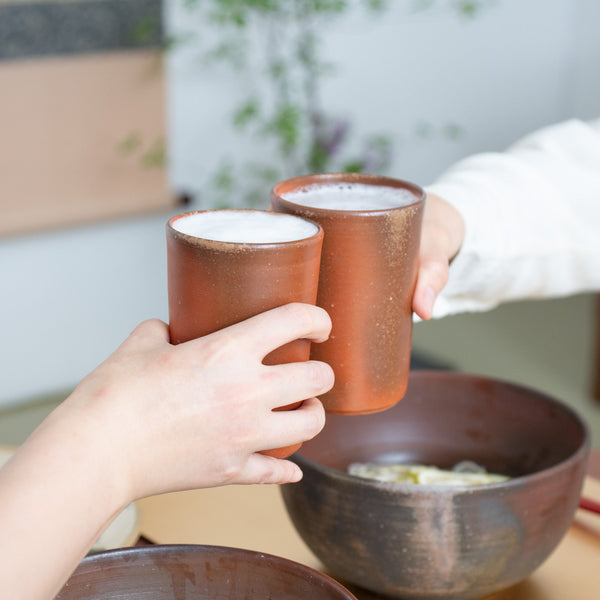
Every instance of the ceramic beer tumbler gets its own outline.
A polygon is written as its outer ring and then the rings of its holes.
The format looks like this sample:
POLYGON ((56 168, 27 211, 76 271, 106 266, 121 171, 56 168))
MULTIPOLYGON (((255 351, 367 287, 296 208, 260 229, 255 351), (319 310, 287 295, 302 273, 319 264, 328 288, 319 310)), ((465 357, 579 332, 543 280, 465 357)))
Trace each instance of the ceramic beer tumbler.
MULTIPOLYGON (((322 227, 297 217, 256 210, 210 210, 192 212, 173 217, 167 222, 167 239, 169 322, 171 342, 177 344, 209 334, 268 310, 291 302, 316 303, 320 258, 323 236, 322 227)), ((309 360, 310 340, 295 340, 269 353, 263 362, 271 365, 309 360)), ((300 445, 270 450, 264 452, 281 458, 292 454, 300 445)), ((301 403, 280 408, 291 411, 301 403)))
POLYGON ((396 404, 406 392, 409 370, 412 335, 412 298, 416 282, 421 228, 425 199, 423 189, 411 183, 381 176, 354 174, 322 174, 303 176, 281 182, 274 187, 271 194, 271 210, 302 216, 320 224, 324 234, 317 304, 329 312, 333 325, 331 335, 327 341, 312 348, 310 357, 329 363, 335 372, 334 389, 320 397, 328 413, 363 414, 384 410, 396 404))

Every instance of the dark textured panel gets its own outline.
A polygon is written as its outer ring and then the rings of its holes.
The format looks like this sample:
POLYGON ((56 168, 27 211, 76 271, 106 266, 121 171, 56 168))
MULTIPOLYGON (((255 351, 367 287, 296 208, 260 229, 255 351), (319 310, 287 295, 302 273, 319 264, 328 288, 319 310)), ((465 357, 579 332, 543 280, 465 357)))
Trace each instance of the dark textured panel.
POLYGON ((142 47, 157 46, 161 43, 162 31, 162 0, 82 0, 70 2, 47 2, 0 4, 0 59, 14 59, 38 56, 71 54, 142 47))

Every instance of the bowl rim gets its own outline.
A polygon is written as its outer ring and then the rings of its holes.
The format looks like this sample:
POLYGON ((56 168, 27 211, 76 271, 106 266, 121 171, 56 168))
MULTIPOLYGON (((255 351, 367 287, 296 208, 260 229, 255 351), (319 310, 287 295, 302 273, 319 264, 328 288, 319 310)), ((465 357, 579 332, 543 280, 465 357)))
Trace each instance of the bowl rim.
POLYGON ((389 492, 394 491, 423 495, 444 493, 448 495, 493 493, 500 489, 510 490, 524 485, 524 481, 533 482, 549 478, 556 472, 567 468, 583 459, 587 461, 591 446, 591 439, 589 427, 583 418, 570 406, 546 393, 527 386, 499 378, 464 372, 430 369, 415 369, 410 372, 409 380, 422 378, 468 380, 474 382, 493 382, 515 390, 529 393, 534 395, 567 414, 582 430, 582 443, 568 457, 549 467, 532 473, 512 477, 505 481, 480 485, 468 485, 418 484, 402 482, 388 482, 357 476, 319 463, 302 455, 302 448, 289 458, 302 469, 306 466, 322 474, 344 482, 389 492))
POLYGON ((245 548, 208 544, 153 544, 149 545, 112 549, 93 553, 86 556, 72 573, 71 577, 81 575, 97 564, 113 559, 119 560, 126 564, 133 557, 143 559, 142 565, 149 564, 144 559, 151 558, 155 555, 175 555, 183 552, 187 558, 196 555, 200 556, 205 553, 218 554, 231 554, 243 558, 247 558, 251 561, 258 559, 265 559, 278 567, 282 567, 288 572, 296 571, 306 580, 314 580, 319 581, 333 591, 339 594, 340 599, 353 600, 358 600, 346 587, 329 575, 294 560, 264 552, 245 548))

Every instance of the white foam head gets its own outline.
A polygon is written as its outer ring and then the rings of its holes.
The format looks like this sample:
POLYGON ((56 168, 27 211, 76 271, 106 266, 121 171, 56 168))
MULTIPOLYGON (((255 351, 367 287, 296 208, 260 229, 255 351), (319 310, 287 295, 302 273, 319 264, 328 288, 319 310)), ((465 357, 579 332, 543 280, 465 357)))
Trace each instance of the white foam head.
POLYGON ((309 221, 292 215, 249 210, 215 210, 188 214, 174 220, 172 224, 173 228, 182 233, 198 238, 235 243, 275 243, 299 240, 311 237, 318 232, 318 227, 309 221))
POLYGON ((343 182, 331 184, 315 184, 307 186, 282 194, 282 198, 303 206, 336 210, 358 210, 362 211, 377 210, 382 210, 410 205, 416 202, 417 198, 414 193, 407 189, 359 183, 352 183, 343 182))

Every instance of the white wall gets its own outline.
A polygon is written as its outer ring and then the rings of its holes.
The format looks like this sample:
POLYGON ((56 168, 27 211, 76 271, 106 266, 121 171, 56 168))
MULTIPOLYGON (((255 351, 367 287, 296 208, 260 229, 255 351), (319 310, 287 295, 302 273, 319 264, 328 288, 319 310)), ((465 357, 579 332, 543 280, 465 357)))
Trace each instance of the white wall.
MULTIPOLYGON (((322 54, 339 67, 334 77, 325 80, 322 103, 326 111, 352 118, 358 135, 382 131, 394 140, 398 151, 390 174, 426 184, 455 159, 482 149, 501 149, 525 133, 575 114, 586 116, 600 113, 600 53, 594 28, 600 14, 600 3, 590 0, 495 0, 474 20, 461 19, 447 6, 451 3, 438 0, 438 8, 410 14, 411 1, 391 1, 389 10, 380 17, 367 17, 359 10, 328 26, 322 54), (449 122, 458 123, 466 134, 458 142, 440 138, 424 140, 414 134, 415 125, 422 120, 439 129, 449 122)), ((198 52, 193 43, 187 43, 170 58, 170 93, 173 165, 172 182, 183 189, 200 190, 222 155, 245 155, 256 150, 250 142, 232 133, 228 120, 235 96, 253 83, 242 77, 228 77, 222 69, 198 69, 198 52)), ((194 20, 172 0, 167 14, 174 30, 188 32, 194 20)))
POLYGON ((10 404, 35 397, 67 390, 111 353, 139 321, 153 316, 167 320, 165 226, 167 214, 132 220, 8 239, 0 241, 1 317, 2 343, 0 347, 0 404, 10 404))
MULTIPOLYGON (((359 132, 369 133, 380 129, 393 137, 400 147, 391 173, 426 184, 455 159, 481 149, 501 149, 519 136, 538 127, 573 115, 587 117, 600 114, 600 55, 595 28, 600 21, 600 3, 593 0, 496 0, 495 5, 472 22, 463 22, 447 10, 438 9, 408 17, 403 2, 390 2, 394 8, 382 18, 351 17, 327 30, 326 54, 341 67, 324 89, 324 105, 354 118, 359 132), (417 139, 411 131, 420 119, 441 127, 448 121, 458 122, 467 132, 459 142, 417 139)), ((164 228, 168 215, 157 216, 0 241, 0 322, 3 340, 0 349, 0 406, 69 388, 110 353, 140 320, 150 317, 167 318, 164 228)), ((178 190, 198 190, 220 155, 235 147, 242 153, 256 150, 229 133, 227 109, 241 82, 218 72, 207 73, 197 68, 192 46, 169 57, 169 116, 171 139, 171 181, 178 190)), ((172 0, 166 0, 171 24, 180 22, 172 0)))

